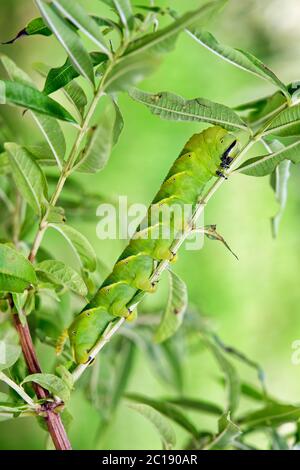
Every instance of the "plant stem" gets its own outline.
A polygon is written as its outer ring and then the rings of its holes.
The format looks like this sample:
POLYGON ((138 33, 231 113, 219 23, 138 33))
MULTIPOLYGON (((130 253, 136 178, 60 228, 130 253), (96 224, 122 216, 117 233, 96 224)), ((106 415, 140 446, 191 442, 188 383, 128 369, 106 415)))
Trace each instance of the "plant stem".
MULTIPOLYGON (((35 350, 29 328, 27 322, 23 325, 20 320, 19 316, 17 314, 13 314, 14 325, 18 333, 25 361, 30 374, 41 373, 41 369, 35 350)), ((45 407, 45 419, 48 429, 56 450, 71 450, 71 446, 69 441, 61 419, 61 416, 52 409, 45 407)), ((37 384, 33 384, 36 394, 39 399, 47 399, 49 396, 49 392, 37 384)))

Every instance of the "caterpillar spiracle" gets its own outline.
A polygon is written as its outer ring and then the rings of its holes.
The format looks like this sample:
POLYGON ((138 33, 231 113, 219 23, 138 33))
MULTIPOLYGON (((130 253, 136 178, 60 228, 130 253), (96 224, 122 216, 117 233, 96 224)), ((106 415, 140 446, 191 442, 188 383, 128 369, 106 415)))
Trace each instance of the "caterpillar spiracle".
MULTIPOLYGON (((109 323, 119 317, 130 317, 127 306, 138 291, 153 292, 154 288, 150 280, 156 263, 163 260, 171 261, 174 256, 170 249, 173 237, 166 238, 162 236, 162 221, 156 220, 154 224, 151 218, 152 224, 142 229, 140 226, 117 261, 112 272, 103 283, 91 301, 75 319, 69 329, 69 336, 75 361, 79 363, 86 363, 89 358, 89 352, 103 333, 109 323)), ((148 210, 148 214, 153 214, 153 210, 157 207, 188 204, 195 207, 207 183, 215 176, 224 176, 223 170, 228 167, 234 158, 237 141, 235 136, 219 126, 214 126, 192 136, 174 163, 148 210)), ((187 220, 179 220, 175 217, 169 222, 175 229, 185 224, 187 220)))

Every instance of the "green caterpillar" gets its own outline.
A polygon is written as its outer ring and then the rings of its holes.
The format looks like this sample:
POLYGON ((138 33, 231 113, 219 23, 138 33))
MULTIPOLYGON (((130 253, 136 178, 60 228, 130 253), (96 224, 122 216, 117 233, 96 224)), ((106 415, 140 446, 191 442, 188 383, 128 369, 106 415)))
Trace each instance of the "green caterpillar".
MULTIPOLYGON (((154 223, 151 217, 152 224, 145 228, 139 227, 115 265, 112 272, 101 286, 92 300, 75 319, 69 330, 69 335, 76 363, 86 363, 89 359, 89 352, 111 321, 118 317, 125 317, 129 319, 134 315, 128 311, 127 306, 138 291, 153 292, 155 288, 150 281, 151 275, 157 262, 164 260, 172 261, 174 256, 170 249, 174 237, 164 238, 162 234, 164 227, 159 217, 154 223)), ((164 206, 171 208, 176 205, 182 206, 188 204, 195 207, 205 186, 213 176, 224 176, 223 169, 229 166, 234 157, 232 150, 236 147, 237 141, 235 137, 219 126, 209 128, 198 134, 192 136, 174 163, 148 211, 147 221, 150 223, 150 214, 155 214, 155 209, 164 206)), ((182 216, 170 218, 169 224, 175 231, 186 224, 186 219, 182 216)))

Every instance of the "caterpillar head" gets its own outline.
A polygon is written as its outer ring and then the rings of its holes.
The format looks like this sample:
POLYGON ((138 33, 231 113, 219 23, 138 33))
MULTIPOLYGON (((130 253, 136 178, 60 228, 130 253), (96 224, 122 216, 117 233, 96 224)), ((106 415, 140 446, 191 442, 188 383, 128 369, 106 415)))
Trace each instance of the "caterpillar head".
POLYGON ((210 132, 214 134, 214 144, 219 161, 221 161, 221 168, 225 168, 229 166, 232 161, 236 156, 238 151, 238 142, 236 136, 232 134, 226 130, 218 126, 214 126, 216 127, 210 128, 213 130, 210 132))

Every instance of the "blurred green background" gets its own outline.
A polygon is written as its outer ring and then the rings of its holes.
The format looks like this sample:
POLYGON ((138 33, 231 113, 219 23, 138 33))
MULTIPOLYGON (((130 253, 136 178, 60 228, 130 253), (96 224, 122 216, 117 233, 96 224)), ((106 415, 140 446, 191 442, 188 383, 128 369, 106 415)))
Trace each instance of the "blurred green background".
MULTIPOLYGON (((223 340, 241 350, 254 360, 260 363, 266 372, 268 389, 282 399, 292 402, 299 402, 300 386, 300 366, 291 364, 292 341, 300 338, 300 291, 299 287, 300 259, 300 196, 299 187, 300 169, 294 167, 289 185, 289 198, 277 241, 271 238, 270 217, 276 213, 277 207, 267 178, 258 179, 237 175, 216 194, 205 213, 205 224, 217 223, 219 230, 239 257, 239 262, 217 242, 207 241, 202 251, 181 252, 176 271, 186 280, 191 303, 211 319, 223 340)), ((80 176, 82 183, 111 198, 119 194, 127 195, 131 202, 150 202, 172 162, 190 135, 199 129, 200 125, 162 121, 122 94, 119 103, 125 120, 125 128, 120 141, 104 171, 94 176, 80 176)), ((283 9, 280 0, 231 0, 221 16, 210 25, 211 31, 224 43, 243 48, 256 54, 286 82, 300 78, 300 28, 300 8, 298 0, 287 0, 283 9)), ((145 90, 155 92, 166 90, 180 94, 187 98, 203 97, 232 106, 274 91, 268 84, 227 64, 199 46, 186 35, 181 35, 175 51, 167 56, 159 70, 139 86, 145 90)), ((75 449, 98 448, 117 449, 160 448, 159 440, 151 425, 122 403, 101 447, 93 441, 98 422, 97 415, 80 393, 75 391, 70 408, 74 418, 70 431, 70 438, 75 449)), ((215 363, 209 354, 205 351, 189 355, 185 360, 185 395, 224 402, 224 393, 214 380, 217 371, 215 363)), ((54 66, 63 63, 64 53, 55 40, 36 37, 22 40, 12 46, 1 47, 1 51, 11 56, 29 73, 33 62, 42 61, 54 66)), ((0 424, 0 449, 32 449, 44 448, 45 436, 32 418, 0 424)), ((0 41, 9 39, 37 14, 33 0, 0 0, 0 41)), ((141 352, 129 389, 156 397, 168 394, 169 390, 155 379, 141 352)), ((93 244, 98 255, 110 267, 122 249, 121 241, 102 241, 96 238, 96 214, 93 223, 77 225, 93 244)), ((21 111, 6 112, 7 118, 13 126, 17 126, 24 139, 30 141, 35 130, 30 122, 21 117, 21 111)), ((58 245, 58 239, 48 233, 44 244, 59 250, 56 257, 66 258, 66 247, 58 245)), ((200 4, 199 0, 171 1, 173 7, 183 12, 200 4)), ((197 415, 194 419, 198 426, 216 428, 216 421, 197 415)), ((105 9, 98 0, 83 2, 94 11, 105 9)), ((241 373, 252 382, 255 378, 255 373, 242 367, 241 373)), ((43 365, 47 365, 47 352, 40 348, 43 365)), ((158 5, 168 5, 167 1, 159 0, 158 5)), ((160 303, 159 297, 147 306, 160 303)))

